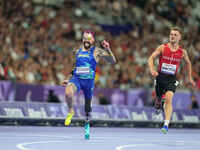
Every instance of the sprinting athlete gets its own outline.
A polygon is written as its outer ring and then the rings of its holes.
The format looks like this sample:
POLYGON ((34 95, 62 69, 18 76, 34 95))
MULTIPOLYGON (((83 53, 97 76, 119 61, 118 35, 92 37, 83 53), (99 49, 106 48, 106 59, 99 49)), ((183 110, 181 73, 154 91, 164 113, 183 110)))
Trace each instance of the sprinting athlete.
POLYGON ((110 44, 105 40, 100 43, 101 47, 102 48, 94 46, 95 42, 95 37, 94 32, 90 31, 91 30, 87 30, 83 32, 83 37, 82 39, 83 45, 80 49, 76 50, 75 51, 75 56, 72 74, 69 75, 67 79, 62 82, 62 84, 66 86, 65 95, 66 93, 66 98, 69 110, 69 112, 67 116, 65 121, 65 125, 68 126, 71 122, 71 120, 74 114, 74 111, 72 105, 72 99, 75 93, 80 91, 81 90, 82 90, 84 95, 85 101, 85 109, 86 119, 88 123, 86 124, 85 128, 89 128, 89 114, 91 111, 91 102, 93 94, 94 86, 95 73, 96 69, 96 65, 102 57, 103 58, 104 58, 109 62, 113 64, 117 62, 110 48, 110 44))
POLYGON ((195 86, 195 82, 193 81, 191 63, 186 50, 182 48, 179 44, 179 42, 181 39, 181 30, 177 27, 173 27, 175 28, 171 28, 169 38, 169 43, 163 44, 158 47, 152 54, 149 58, 148 63, 152 76, 156 78, 156 83, 155 88, 157 97, 155 103, 155 108, 157 109, 161 109, 162 105, 162 99, 163 95, 165 95, 164 110, 165 117, 164 124, 161 130, 163 133, 167 133, 169 124, 173 110, 172 105, 172 99, 177 87, 179 83, 177 80, 176 75, 182 59, 185 60, 186 64, 186 70, 188 74, 188 81, 194 86, 195 86), (154 61, 159 55, 159 62, 158 71, 155 70, 154 65, 154 61))

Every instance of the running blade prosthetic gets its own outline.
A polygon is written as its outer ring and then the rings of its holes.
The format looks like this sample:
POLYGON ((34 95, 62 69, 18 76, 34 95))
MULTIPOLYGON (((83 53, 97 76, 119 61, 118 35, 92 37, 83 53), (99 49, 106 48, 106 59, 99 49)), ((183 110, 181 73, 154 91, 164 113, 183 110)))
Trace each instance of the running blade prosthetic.
POLYGON ((89 120, 86 120, 84 128, 85 130, 85 139, 88 140, 90 139, 90 127, 89 120))

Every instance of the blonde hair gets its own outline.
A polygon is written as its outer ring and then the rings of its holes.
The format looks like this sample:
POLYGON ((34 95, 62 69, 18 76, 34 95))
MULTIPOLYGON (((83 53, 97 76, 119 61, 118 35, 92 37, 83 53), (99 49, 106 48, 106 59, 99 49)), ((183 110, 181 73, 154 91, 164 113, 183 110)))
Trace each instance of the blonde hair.
POLYGON ((170 31, 175 30, 173 31, 177 31, 182 35, 183 34, 182 30, 177 26, 173 27, 172 28, 171 26, 170 31))

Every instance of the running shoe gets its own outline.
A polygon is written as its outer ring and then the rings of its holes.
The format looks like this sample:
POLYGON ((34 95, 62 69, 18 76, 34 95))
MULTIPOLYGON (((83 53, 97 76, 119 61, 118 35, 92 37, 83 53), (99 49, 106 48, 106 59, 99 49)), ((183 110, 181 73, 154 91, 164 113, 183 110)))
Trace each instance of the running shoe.
POLYGON ((65 126, 69 126, 71 122, 73 115, 74 117, 74 112, 73 110, 70 114, 69 112, 65 120, 65 126))
POLYGON ((168 130, 168 126, 164 125, 161 130, 164 134, 167 134, 168 130))

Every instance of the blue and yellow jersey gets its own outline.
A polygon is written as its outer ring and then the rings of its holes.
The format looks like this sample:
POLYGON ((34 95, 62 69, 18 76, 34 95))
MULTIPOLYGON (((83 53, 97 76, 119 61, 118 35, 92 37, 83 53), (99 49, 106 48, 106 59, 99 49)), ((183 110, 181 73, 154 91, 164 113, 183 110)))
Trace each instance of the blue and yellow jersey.
POLYGON ((96 59, 95 61, 94 54, 95 46, 91 47, 89 51, 83 51, 82 48, 79 49, 76 54, 76 61, 74 70, 73 75, 74 73, 75 77, 82 79, 95 79, 96 63, 97 65, 96 59))

